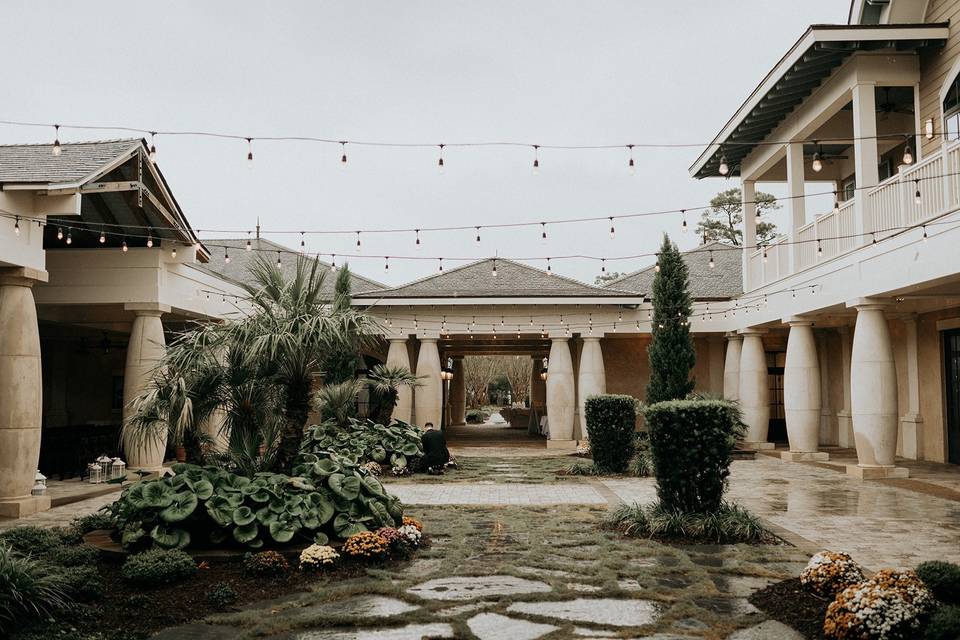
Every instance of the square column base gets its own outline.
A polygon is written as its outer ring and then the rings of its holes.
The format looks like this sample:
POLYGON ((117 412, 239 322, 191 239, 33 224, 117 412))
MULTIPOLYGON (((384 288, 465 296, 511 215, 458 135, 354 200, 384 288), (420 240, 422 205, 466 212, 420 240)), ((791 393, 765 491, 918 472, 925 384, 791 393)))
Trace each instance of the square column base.
POLYGON ((846 465, 846 474, 862 480, 871 480, 901 478, 909 478, 909 470, 903 467, 889 466, 864 467, 859 465, 846 465))
POLYGON ((786 451, 781 453, 781 460, 787 462, 824 461, 829 461, 829 453, 825 452, 796 452, 786 451))
POLYGON ((576 449, 577 444, 577 440, 569 440, 549 439, 546 441, 547 449, 559 449, 572 450, 576 449))
POLYGON ((759 450, 769 450, 775 448, 775 443, 769 442, 747 442, 745 441, 741 443, 741 447, 746 449, 759 450))
POLYGON ((17 518, 25 517, 40 512, 51 509, 51 497, 47 495, 42 496, 29 496, 21 498, 0 499, 0 517, 17 518))

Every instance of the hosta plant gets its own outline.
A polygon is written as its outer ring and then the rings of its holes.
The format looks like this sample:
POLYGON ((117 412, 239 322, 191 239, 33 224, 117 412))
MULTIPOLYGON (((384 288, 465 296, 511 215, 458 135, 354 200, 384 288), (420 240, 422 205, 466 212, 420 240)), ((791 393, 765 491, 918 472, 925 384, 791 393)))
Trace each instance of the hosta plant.
POLYGON ((400 500, 387 493, 380 482, 350 459, 326 452, 301 454, 291 476, 264 472, 247 477, 216 468, 181 464, 173 465, 175 475, 137 483, 126 489, 110 508, 124 547, 132 549, 152 546, 162 548, 242 546, 252 549, 289 543, 295 539, 323 543, 330 538, 345 539, 358 532, 399 524, 403 515, 400 500))
POLYGON ((387 426, 368 420, 362 421, 351 419, 346 427, 341 428, 334 422, 330 421, 309 427, 304 450, 315 452, 330 451, 342 457, 348 457, 356 462, 363 463, 372 461, 392 467, 415 467, 417 462, 423 455, 420 430, 416 427, 401 421, 396 421, 387 426))

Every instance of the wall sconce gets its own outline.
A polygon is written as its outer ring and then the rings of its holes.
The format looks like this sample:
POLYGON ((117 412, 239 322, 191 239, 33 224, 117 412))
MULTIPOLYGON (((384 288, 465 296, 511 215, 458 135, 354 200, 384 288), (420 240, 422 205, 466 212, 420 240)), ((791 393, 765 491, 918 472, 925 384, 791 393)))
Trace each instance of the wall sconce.
POLYGON ((924 130, 925 136, 927 140, 933 140, 935 132, 934 129, 934 122, 933 118, 928 118, 925 122, 924 126, 924 130))
POLYGON ((540 372, 540 376, 542 380, 546 380, 548 376, 548 359, 544 356, 542 363, 542 367, 540 372))

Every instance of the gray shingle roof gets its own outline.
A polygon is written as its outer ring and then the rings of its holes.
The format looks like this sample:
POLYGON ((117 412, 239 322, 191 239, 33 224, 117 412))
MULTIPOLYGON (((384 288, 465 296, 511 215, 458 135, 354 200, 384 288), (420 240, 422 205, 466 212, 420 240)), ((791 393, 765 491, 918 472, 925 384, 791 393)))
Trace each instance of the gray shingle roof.
POLYGON ((507 259, 489 258, 427 277, 399 287, 371 292, 359 297, 368 298, 476 298, 499 297, 636 297, 628 292, 620 291, 613 287, 603 288, 590 285, 507 259), (496 259, 497 276, 493 276, 493 263, 496 259))
POLYGON ((137 138, 89 142, 67 143, 61 144, 61 156, 52 155, 53 144, 34 144, 0 145, 0 183, 22 183, 57 184, 78 182, 117 158, 142 144, 142 140, 137 138))
MULTIPOLYGON (((742 294, 742 266, 741 249, 719 242, 712 242, 682 254, 689 271, 690 292, 694 299, 702 300, 731 298, 742 294), (708 267, 711 255, 715 264, 714 268, 708 267)), ((644 269, 628 274, 610 282, 605 286, 647 295, 651 293, 655 274, 654 265, 644 269)))
MULTIPOLYGON (((213 240, 206 244, 211 254, 210 262, 205 267, 229 279, 249 284, 253 282, 250 272, 250 267, 259 255, 272 262, 276 259, 276 251, 282 251, 281 270, 287 278, 292 278, 295 273, 295 256, 291 255, 292 249, 266 239, 251 239, 251 251, 246 251, 247 238, 240 239, 213 240), (225 246, 232 260, 227 265, 223 259, 225 246)), ((384 284, 363 277, 351 271, 352 294, 357 294, 385 288, 384 284)), ((322 289, 325 293, 332 293, 337 276, 331 272, 331 264, 318 259, 321 272, 325 273, 322 289)))

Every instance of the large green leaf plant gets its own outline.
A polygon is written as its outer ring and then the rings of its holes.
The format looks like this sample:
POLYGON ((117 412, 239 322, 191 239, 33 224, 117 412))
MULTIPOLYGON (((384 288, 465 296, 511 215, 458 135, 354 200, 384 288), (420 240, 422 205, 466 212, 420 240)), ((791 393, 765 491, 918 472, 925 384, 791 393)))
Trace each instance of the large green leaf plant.
POLYGON ((315 453, 330 452, 359 464, 372 461, 383 464, 389 463, 390 467, 406 467, 415 468, 423 453, 420 428, 401 421, 394 421, 389 427, 370 420, 350 419, 346 428, 333 421, 329 421, 309 427, 303 450, 315 453))
POLYGON ((261 471, 251 476, 239 475, 216 467, 179 464, 173 466, 175 475, 139 482, 127 488, 109 509, 117 524, 119 536, 124 548, 132 549, 152 546, 166 548, 238 546, 253 549, 303 541, 325 543, 332 538, 344 539, 358 532, 400 525, 403 512, 399 499, 387 493, 382 485, 351 459, 327 451, 299 455, 292 476, 261 471))

